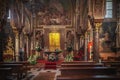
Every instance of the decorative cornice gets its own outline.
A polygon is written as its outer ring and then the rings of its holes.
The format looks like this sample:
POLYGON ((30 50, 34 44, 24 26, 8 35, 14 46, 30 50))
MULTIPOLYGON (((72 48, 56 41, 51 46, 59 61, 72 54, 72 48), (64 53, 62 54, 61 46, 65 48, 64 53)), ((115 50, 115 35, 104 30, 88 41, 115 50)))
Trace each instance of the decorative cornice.
POLYGON ((97 19, 103 19, 105 15, 105 1, 107 0, 92 0, 93 2, 93 9, 92 13, 96 20, 97 19))

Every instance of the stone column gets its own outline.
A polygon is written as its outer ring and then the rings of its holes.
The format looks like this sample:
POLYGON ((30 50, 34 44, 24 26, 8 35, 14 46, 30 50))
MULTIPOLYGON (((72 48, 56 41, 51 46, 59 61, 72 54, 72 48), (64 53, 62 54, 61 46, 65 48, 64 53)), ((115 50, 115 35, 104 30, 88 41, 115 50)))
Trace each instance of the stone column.
POLYGON ((29 44, 29 40, 27 36, 26 37, 26 58, 30 57, 29 56, 29 48, 28 50, 29 46, 28 48, 29 44))
POLYGON ((95 27, 93 27, 93 59, 95 62, 99 62, 100 58, 99 49, 99 27, 100 27, 102 23, 98 22, 96 24, 95 22, 95 27))
POLYGON ((75 41, 74 39, 75 43, 74 41, 75 45, 75 49, 78 50, 79 50, 79 29, 78 29, 80 25, 80 0, 76 0, 76 4, 75 17, 75 23, 74 21, 75 25, 75 32, 77 32, 75 36, 75 41))
POLYGON ((100 58, 99 49, 99 28, 101 27, 103 19, 94 19, 94 17, 89 15, 88 14, 88 18, 93 29, 93 59, 95 62, 99 62, 100 58))
POLYGON ((80 37, 79 35, 77 41, 78 39, 78 51, 80 48, 80 37))
POLYGON ((76 44, 75 49, 78 50, 79 50, 80 46, 80 35, 78 34, 76 34, 75 38, 76 36, 75 46, 76 44))
POLYGON ((88 59, 87 48, 88 40, 87 31, 85 34, 84 42, 85 40, 84 46, 85 44, 84 49, 84 60, 87 61, 88 59))
POLYGON ((19 61, 19 36, 18 32, 15 32, 15 55, 14 55, 16 59, 16 61, 19 61))
POLYGON ((30 32, 33 32, 33 42, 32 49, 35 49, 35 32, 36 34, 35 30, 37 26, 37 22, 36 17, 37 17, 35 12, 36 12, 35 6, 36 8, 35 4, 35 0, 32 0, 31 3, 32 14, 31 17, 31 25, 30 32))
POLYGON ((27 52, 26 50, 27 54, 27 58, 30 56, 31 52, 31 37, 32 33, 28 33, 26 34, 27 38, 27 50, 26 48, 27 52))
POLYGON ((84 41, 83 36, 80 36, 79 43, 79 49, 84 45, 84 41))

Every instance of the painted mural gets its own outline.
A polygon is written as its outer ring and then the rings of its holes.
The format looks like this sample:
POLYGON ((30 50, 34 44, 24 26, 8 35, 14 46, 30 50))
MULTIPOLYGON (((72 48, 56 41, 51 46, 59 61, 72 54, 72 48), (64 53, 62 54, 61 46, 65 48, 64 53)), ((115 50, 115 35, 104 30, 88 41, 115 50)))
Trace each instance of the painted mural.
MULTIPOLYGON (((68 13, 68 9, 65 9, 64 6, 66 7, 62 0, 43 0, 45 1, 41 0, 40 3, 41 1, 41 5, 39 6, 40 10, 38 13, 39 19, 39 23, 38 21, 39 25, 70 25, 71 23, 71 19, 70 15, 71 15, 69 11, 68 13)), ((68 5, 67 7, 70 7, 69 4, 70 6, 69 1, 69 0, 66 1, 68 5)))
POLYGON ((115 35, 116 26, 116 22, 104 22, 101 29, 100 30, 100 36, 99 34, 100 38, 100 52, 115 52, 114 48, 116 47, 116 38, 115 40, 116 34, 115 35))

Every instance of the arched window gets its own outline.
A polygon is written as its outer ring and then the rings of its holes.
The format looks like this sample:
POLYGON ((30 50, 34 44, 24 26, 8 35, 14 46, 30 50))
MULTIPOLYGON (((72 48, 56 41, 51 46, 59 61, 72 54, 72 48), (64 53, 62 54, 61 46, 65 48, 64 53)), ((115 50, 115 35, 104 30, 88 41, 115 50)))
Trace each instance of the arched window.
POLYGON ((10 19, 11 15, 11 12, 9 8, 8 15, 7 19, 10 19))
POLYGON ((112 18, 113 16, 113 4, 112 0, 106 0, 106 13, 105 18, 112 18))

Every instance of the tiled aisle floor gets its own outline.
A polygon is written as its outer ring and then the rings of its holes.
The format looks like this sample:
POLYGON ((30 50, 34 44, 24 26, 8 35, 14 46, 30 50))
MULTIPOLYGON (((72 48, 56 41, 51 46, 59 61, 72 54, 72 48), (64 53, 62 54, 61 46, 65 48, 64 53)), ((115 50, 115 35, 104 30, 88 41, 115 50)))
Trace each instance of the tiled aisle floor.
MULTIPOLYGON (((39 69, 41 68, 34 68, 36 69, 31 69, 28 73, 28 75, 23 79, 21 80, 34 80, 36 78, 34 77, 38 77, 36 76, 42 73, 44 73, 53 72, 51 73, 55 72, 55 76, 54 80, 56 80, 56 76, 59 75, 60 75, 60 73, 59 69, 53 70, 49 69, 45 70, 43 68, 39 69)), ((47 76, 46 75, 46 77, 47 77, 47 76)))

